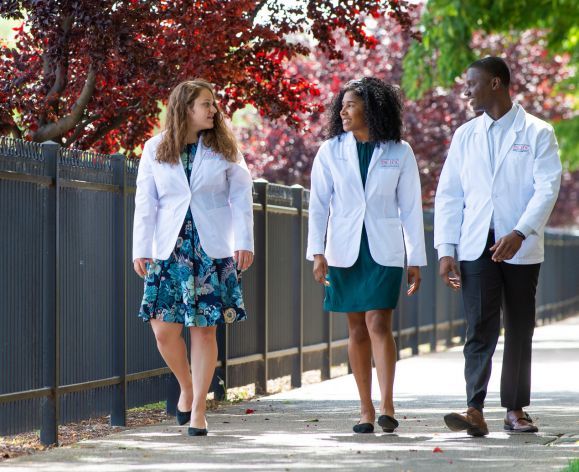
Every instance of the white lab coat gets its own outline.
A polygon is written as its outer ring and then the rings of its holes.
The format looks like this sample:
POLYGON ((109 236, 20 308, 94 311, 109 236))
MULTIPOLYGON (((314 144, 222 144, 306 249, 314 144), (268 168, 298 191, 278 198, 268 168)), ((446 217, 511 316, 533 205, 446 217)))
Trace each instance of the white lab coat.
POLYGON ((181 162, 175 164, 161 163, 155 159, 157 147, 161 140, 162 133, 148 140, 145 144, 138 171, 133 234, 133 259, 142 258, 168 259, 174 248, 188 209, 190 207, 202 247, 210 258, 232 257, 235 250, 254 251, 252 181, 249 171, 241 154, 237 163, 231 162, 204 145, 200 136, 189 183, 181 162))
POLYGON ((385 266, 403 267, 406 252, 408 266, 426 266, 421 190, 418 168, 411 147, 404 141, 397 143, 392 141, 376 144, 369 166, 365 189, 362 183, 355 139, 352 133, 348 132, 324 142, 315 157, 311 177, 311 190, 309 206, 309 222, 307 258, 311 260, 315 254, 324 254, 330 266, 339 267, 351 267, 358 258, 363 224, 366 228, 371 256, 379 264, 385 266))
POLYGON ((484 249, 492 217, 496 241, 516 228, 527 236, 517 254, 506 262, 514 264, 533 264, 542 262, 544 258, 544 228, 558 195, 562 168, 558 152, 558 146, 552 127, 547 123, 525 112, 521 105, 515 105, 518 109, 512 127, 507 133, 495 162, 494 175, 491 170, 486 129, 482 115, 461 126, 454 134, 448 155, 443 167, 435 198, 435 215, 434 244, 437 249, 444 244, 457 245, 458 260, 472 261, 480 257, 484 249))

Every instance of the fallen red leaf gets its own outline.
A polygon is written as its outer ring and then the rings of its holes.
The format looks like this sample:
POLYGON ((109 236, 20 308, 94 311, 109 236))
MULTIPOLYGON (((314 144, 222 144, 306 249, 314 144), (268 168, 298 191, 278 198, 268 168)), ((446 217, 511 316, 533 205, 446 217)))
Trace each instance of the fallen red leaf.
POLYGON ((435 447, 432 452, 435 453, 441 453, 444 451, 439 447, 435 447))
POLYGON ((249 408, 245 410, 245 414, 252 414, 256 411, 254 410, 249 408))

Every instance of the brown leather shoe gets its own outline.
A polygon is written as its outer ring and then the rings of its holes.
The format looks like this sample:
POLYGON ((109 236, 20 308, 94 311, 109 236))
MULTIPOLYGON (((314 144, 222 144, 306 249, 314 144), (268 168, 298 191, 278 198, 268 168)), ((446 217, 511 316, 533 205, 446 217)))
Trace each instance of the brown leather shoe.
POLYGON ((484 419, 482 412, 473 407, 469 407, 466 412, 462 414, 456 413, 451 413, 444 416, 444 420, 448 428, 454 431, 461 431, 466 430, 468 435, 476 437, 484 436, 489 434, 488 426, 484 419))
POLYGON ((507 415, 504 420, 504 429, 511 432, 530 433, 534 433, 538 432, 538 428, 533 423, 533 421, 530 416, 526 413, 523 414, 523 416, 518 416, 511 412, 507 412, 507 415))

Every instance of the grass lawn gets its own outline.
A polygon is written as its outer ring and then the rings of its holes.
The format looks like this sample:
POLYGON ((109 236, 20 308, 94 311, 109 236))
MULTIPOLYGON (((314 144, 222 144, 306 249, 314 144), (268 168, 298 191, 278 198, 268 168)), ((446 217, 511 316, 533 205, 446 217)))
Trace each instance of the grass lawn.
POLYGON ((569 465, 560 472, 579 472, 579 459, 575 459, 575 460, 570 461, 569 465))

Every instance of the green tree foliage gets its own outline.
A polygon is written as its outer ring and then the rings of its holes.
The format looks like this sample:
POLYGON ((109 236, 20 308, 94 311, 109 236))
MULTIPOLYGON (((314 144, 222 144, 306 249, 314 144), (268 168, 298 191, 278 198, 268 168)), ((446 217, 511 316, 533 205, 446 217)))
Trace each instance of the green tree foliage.
POLYGON ((579 57, 579 2, 573 0, 428 0, 421 18, 422 41, 413 44, 405 58, 403 85, 409 97, 416 98, 437 85, 450 86, 463 73, 465 66, 476 59, 472 49, 472 35, 477 31, 488 33, 506 33, 536 28, 548 31, 548 50, 552 53, 571 53, 571 62, 577 64, 579 57))
MULTIPOLYGON (((481 56, 474 43, 476 37, 499 33, 505 38, 505 43, 495 44, 495 48, 484 51, 484 55, 500 55, 515 65, 514 59, 509 56, 509 38, 517 40, 522 34, 532 32, 543 37, 546 42, 545 50, 553 60, 553 64, 567 62, 571 69, 576 69, 579 62, 579 2, 574 0, 430 0, 425 5, 421 19, 422 42, 414 41, 404 59, 404 73, 402 84, 408 97, 417 98, 437 86, 452 87, 467 65, 481 56)), ((568 98, 570 112, 563 116, 550 116, 560 142, 562 159, 567 167, 572 170, 579 169, 578 135, 579 81, 575 73, 562 80, 555 76, 551 77, 552 94, 565 94, 568 98)))

